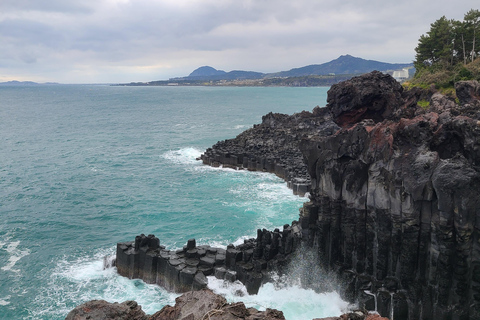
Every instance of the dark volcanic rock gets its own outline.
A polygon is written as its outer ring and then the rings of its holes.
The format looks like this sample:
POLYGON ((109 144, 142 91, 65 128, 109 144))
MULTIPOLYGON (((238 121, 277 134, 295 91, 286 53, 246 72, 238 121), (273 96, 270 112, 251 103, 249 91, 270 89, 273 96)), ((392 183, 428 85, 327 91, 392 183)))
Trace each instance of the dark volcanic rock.
POLYGON ((330 114, 327 110, 316 107, 312 113, 304 111, 290 116, 283 114, 270 113, 262 117, 262 123, 240 134, 236 138, 219 142, 207 150, 201 157, 203 163, 213 166, 221 166, 254 171, 263 171, 274 173, 286 181, 294 193, 302 196, 309 191, 310 183, 309 176, 301 153, 298 146, 302 138, 319 135, 323 136, 332 134, 340 128, 331 120, 330 114))
POLYGON ((235 320, 239 319, 252 320, 266 320, 285 319, 282 312, 274 309, 266 309, 266 311, 259 311, 253 308, 246 308, 242 302, 228 304, 225 298, 214 293, 206 288, 200 291, 192 291, 184 294, 176 299, 175 307, 167 306, 160 311, 151 316, 150 320, 178 320, 182 319, 195 320, 201 320, 205 319, 216 320, 235 320))
POLYGON ((70 311, 65 320, 138 320, 148 320, 148 316, 143 311, 141 307, 134 301, 126 301, 122 303, 110 303, 103 300, 92 300, 81 305, 70 311))
POLYGON ((264 117, 262 123, 232 139, 216 144, 203 155, 204 164, 222 165, 274 172, 291 184, 298 179, 309 182, 310 201, 302 208, 299 222, 293 225, 304 242, 315 248, 321 255, 320 262, 344 277, 348 298, 357 299, 372 310, 377 304, 380 314, 394 313, 396 319, 480 319, 480 85, 475 81, 460 82, 455 85, 460 105, 434 90, 413 89, 406 92, 391 76, 373 72, 330 87, 327 108, 292 115, 270 114, 264 117), (431 103, 426 110, 416 105, 420 99, 431 103), (300 163, 299 148, 305 162, 300 163))
POLYGON ((187 290, 204 288, 206 272, 225 279, 242 281, 253 294, 266 279, 266 271, 280 267, 301 244, 312 247, 320 256, 318 263, 340 275, 345 285, 345 298, 360 302, 361 306, 384 315, 393 314, 395 319, 428 320, 480 319, 480 116, 479 83, 474 81, 456 83, 459 105, 434 90, 415 89, 406 91, 390 76, 373 72, 333 86, 328 93, 328 106, 290 116, 271 113, 263 117, 262 122, 233 139, 219 142, 202 155, 204 164, 271 172, 285 179, 296 194, 310 193, 310 201, 301 208, 299 220, 281 231, 258 230, 256 239, 252 239, 237 247, 231 246, 222 254, 193 249, 170 253, 160 246, 153 236, 136 238, 135 242, 119 243, 117 247, 117 266, 119 274, 157 283, 171 289, 187 290), (431 104, 427 110, 418 106, 418 100, 426 100, 431 104), (190 285, 194 273, 198 285, 190 285), (198 259, 198 265, 191 262, 186 259, 198 259), (203 260, 197 252, 205 252, 203 260))
MULTIPOLYGON (((417 110, 413 113, 405 111, 413 106, 405 99, 397 99, 387 117, 383 108, 378 110, 378 117, 362 111, 377 102, 368 99, 368 106, 357 103, 360 99, 353 96, 343 100, 343 105, 356 106, 348 111, 350 115, 359 109, 366 118, 359 122, 342 122, 346 126, 333 135, 302 140, 301 149, 306 158, 312 183, 310 208, 317 208, 315 225, 309 228, 306 237, 316 245, 331 268, 343 274, 353 297, 363 290, 368 290, 376 296, 380 313, 387 314, 394 308, 395 318, 410 319, 452 319, 478 319, 480 307, 480 247, 479 243, 480 199, 480 124, 475 93, 463 98, 470 106, 459 106, 437 93, 431 96, 432 110, 417 110), (398 114, 405 116, 397 119, 389 116, 398 114)), ((389 85, 388 81, 381 85, 371 83, 370 74, 345 86, 361 86, 355 92, 369 92, 379 86, 390 96, 399 96, 402 90, 393 84, 389 90, 382 87, 389 85)), ((456 88, 476 88, 478 83, 467 83, 456 88)), ((330 96, 328 108, 336 108, 338 103, 330 96)), ((387 100, 380 94, 378 106, 387 100)), ((339 90, 335 86, 330 90, 335 93, 339 90)), ((365 295, 366 303, 373 297, 365 295)))
POLYGON ((136 237, 134 242, 117 243, 116 261, 109 265, 116 265, 118 274, 133 279, 137 278, 149 283, 155 283, 173 292, 182 293, 194 290, 200 290, 207 287, 208 281, 206 276, 213 275, 217 278, 232 281, 238 280, 244 284, 249 294, 256 294, 267 277, 265 275, 268 265, 276 266, 288 256, 299 242, 299 229, 285 224, 283 231, 276 229, 272 232, 267 230, 257 230, 257 238, 245 240, 243 244, 237 246, 229 245, 226 250, 221 248, 215 248, 208 246, 196 246, 196 240, 191 238, 182 250, 171 251, 160 245, 160 240, 153 235, 140 235, 136 237), (267 239, 270 241, 261 241, 267 239))
POLYGON ((128 301, 121 303, 111 303, 101 300, 95 300, 87 302, 77 307, 67 315, 66 320, 175 320, 202 320, 206 319, 215 320, 284 320, 283 312, 273 309, 266 308, 266 311, 259 311, 253 308, 248 308, 241 302, 229 304, 224 297, 218 295, 207 289, 203 289, 199 291, 192 291, 184 294, 176 298, 174 306, 166 306, 153 315, 149 316, 144 313, 139 305, 134 301, 128 301))
POLYGON ((392 117, 394 112, 402 103, 402 94, 403 88, 397 81, 390 76, 374 70, 368 77, 357 77, 353 78, 349 81, 342 82, 336 85, 332 86, 328 93, 327 102, 334 121, 341 127, 358 122, 364 119, 370 119, 379 122, 392 117))

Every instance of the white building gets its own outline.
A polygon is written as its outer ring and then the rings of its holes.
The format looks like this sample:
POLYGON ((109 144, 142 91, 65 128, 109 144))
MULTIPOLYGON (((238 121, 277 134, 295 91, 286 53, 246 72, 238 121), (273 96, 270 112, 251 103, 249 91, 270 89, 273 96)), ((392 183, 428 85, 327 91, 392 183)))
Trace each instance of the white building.
POLYGON ((394 71, 392 76, 398 81, 401 82, 407 80, 409 77, 409 73, 407 68, 405 68, 402 70, 394 71))

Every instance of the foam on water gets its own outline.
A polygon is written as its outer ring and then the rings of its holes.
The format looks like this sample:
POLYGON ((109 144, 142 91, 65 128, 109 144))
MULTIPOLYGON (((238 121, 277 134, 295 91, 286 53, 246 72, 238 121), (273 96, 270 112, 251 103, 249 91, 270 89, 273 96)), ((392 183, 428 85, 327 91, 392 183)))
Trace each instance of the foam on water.
POLYGON ((9 300, 11 296, 6 296, 8 297, 0 298, 0 306, 6 306, 10 304, 11 303, 7 300, 9 300))
POLYGON ((199 157, 204 152, 194 147, 188 147, 177 150, 171 150, 164 153, 161 157, 165 159, 174 163, 178 164, 187 165, 200 164, 202 163, 195 159, 199 157))
POLYGON ((304 289, 296 285, 276 285, 272 283, 264 284, 260 289, 257 295, 248 295, 245 287, 238 281, 231 283, 208 276, 209 288, 215 292, 224 296, 228 302, 244 302, 247 307, 253 307, 262 310, 269 308, 281 310, 287 320, 301 320, 337 316, 349 310, 351 306, 340 298, 339 294, 335 292, 317 293, 310 289, 304 289))
POLYGON ((20 241, 13 241, 11 242, 6 242, 0 243, 0 249, 4 249, 2 248, 5 247, 5 251, 9 254, 8 260, 6 265, 1 268, 1 270, 5 271, 20 272, 20 269, 13 269, 13 268, 18 261, 24 257, 30 254, 30 250, 28 249, 19 249, 20 241))
POLYGON ((70 260, 66 257, 59 261, 49 280, 49 286, 45 293, 37 297, 35 304, 49 306, 45 308, 36 308, 32 318, 52 318, 64 316, 76 306, 91 300, 105 300, 109 302, 121 302, 129 300, 136 300, 147 314, 153 314, 167 304, 173 304, 178 294, 170 293, 157 285, 149 284, 137 279, 131 280, 118 275, 116 268, 103 268, 103 257, 106 253, 110 253, 114 249, 98 251, 93 257, 80 257, 75 260, 70 260))

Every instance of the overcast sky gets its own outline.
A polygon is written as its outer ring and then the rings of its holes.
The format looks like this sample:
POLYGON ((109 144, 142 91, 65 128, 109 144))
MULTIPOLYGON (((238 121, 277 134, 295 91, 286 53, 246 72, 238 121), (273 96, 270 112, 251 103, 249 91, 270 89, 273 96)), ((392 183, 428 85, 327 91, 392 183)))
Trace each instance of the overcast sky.
POLYGON ((158 80, 187 75, 198 67, 206 65, 227 71, 244 70, 263 72, 276 72, 307 65, 325 63, 345 54, 372 60, 394 63, 408 63, 414 60, 414 49, 421 34, 429 30, 430 24, 444 15, 450 19, 462 20, 465 13, 472 8, 480 9, 479 0, 288 0, 33 0, 0 0, 0 82, 12 80, 30 80, 40 82, 83 83, 110 83, 158 80))

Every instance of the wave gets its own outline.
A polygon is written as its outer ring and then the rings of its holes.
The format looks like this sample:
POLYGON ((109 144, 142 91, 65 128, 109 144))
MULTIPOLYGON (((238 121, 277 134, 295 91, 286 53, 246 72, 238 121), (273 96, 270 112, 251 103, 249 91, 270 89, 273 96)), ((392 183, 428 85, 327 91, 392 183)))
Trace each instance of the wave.
POLYGON ((99 250, 92 256, 83 256, 71 261, 66 257, 58 261, 49 279, 46 291, 35 299, 34 318, 60 318, 65 317, 67 313, 75 307, 89 300, 104 300, 110 302, 122 302, 128 300, 136 300, 147 314, 153 314, 167 304, 174 304, 175 299, 179 295, 171 293, 156 285, 146 283, 140 280, 131 280, 118 275, 116 268, 103 269, 103 257, 113 252, 113 248, 99 250))
POLYGON ((203 152, 203 151, 193 147, 188 147, 177 150, 171 150, 161 155, 161 157, 174 163, 179 164, 184 164, 189 165, 193 164, 200 163, 197 159, 203 152))
POLYGON ((217 279, 213 276, 208 276, 208 286, 212 291, 225 297, 228 302, 244 302, 247 307, 253 307, 262 310, 269 308, 273 308, 282 311, 286 319, 293 320, 301 320, 337 316, 351 309, 349 303, 343 301, 337 292, 318 293, 311 289, 304 289, 296 285, 280 286, 273 283, 269 283, 262 285, 257 295, 249 295, 243 285, 238 281, 232 283, 222 280, 217 279))

